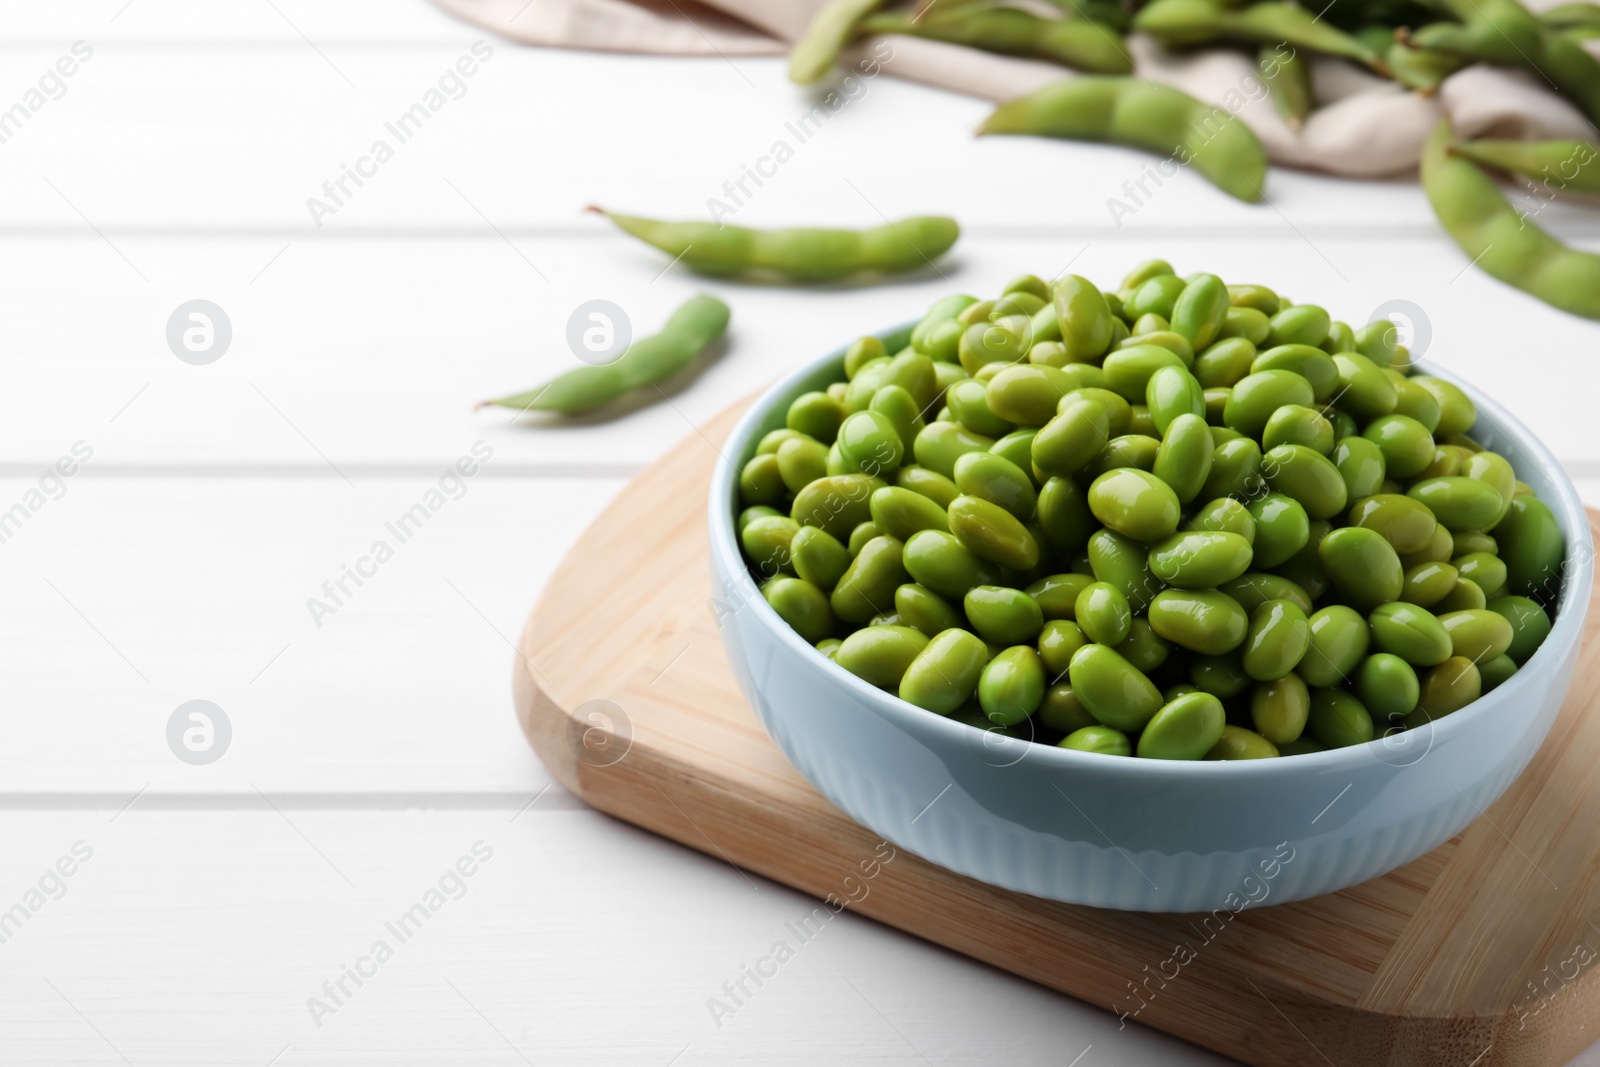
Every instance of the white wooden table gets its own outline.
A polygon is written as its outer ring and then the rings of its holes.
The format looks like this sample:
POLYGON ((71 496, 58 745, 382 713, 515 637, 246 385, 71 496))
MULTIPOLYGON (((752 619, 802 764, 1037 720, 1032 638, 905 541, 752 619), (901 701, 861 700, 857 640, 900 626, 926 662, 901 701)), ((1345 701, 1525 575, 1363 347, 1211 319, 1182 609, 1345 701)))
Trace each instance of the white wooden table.
MULTIPOLYGON (((1144 159, 1116 149, 970 137, 984 104, 880 77, 805 144, 739 209, 738 222, 872 224, 883 214, 953 213, 967 234, 940 271, 873 288, 803 291, 700 281, 578 211, 590 201, 653 214, 695 216, 811 106, 774 60, 658 59, 535 51, 491 39, 416 0, 95 0, 10 4, 0 21, 0 637, 5 722, 0 761, 0 1062, 21 1064, 610 1063, 1212 1063, 1216 1057, 848 914, 720 1025, 706 1005, 812 906, 807 898, 592 812, 551 783, 520 737, 508 704, 509 644, 555 561, 628 477, 699 421, 798 362, 867 330, 909 318, 952 288, 986 294, 1022 270, 1113 279, 1146 256, 1269 283, 1359 324, 1388 299, 1409 299, 1432 320, 1430 355, 1497 394, 1542 432, 1593 500, 1600 500, 1600 441, 1593 430, 1598 332, 1467 270, 1410 182, 1355 184, 1275 172, 1269 208, 1238 205, 1185 173, 1117 227, 1105 207, 1144 159), (684 393, 608 425, 534 431, 471 405, 569 366, 565 321, 582 300, 613 299, 644 332, 696 288, 719 292, 735 309, 729 354, 684 393), (221 307, 233 334, 221 359, 191 366, 167 346, 168 317, 195 298, 221 307), (232 732, 221 759, 193 766, 168 747, 168 720, 191 699, 220 706, 232 732), (387 529, 473 450, 492 453, 402 545, 387 529), (403 145, 385 130, 475 49, 474 69, 403 145), (369 174, 317 227, 306 203, 348 166, 369 174), (332 603, 323 587, 359 564, 369 574, 332 603), (395 550, 381 565, 360 563, 380 539, 395 550), (383 137, 395 151, 382 164, 361 161, 383 137), (415 928, 390 928, 420 902, 415 928)), ((1600 239, 1593 217, 1550 208, 1540 218, 1593 248, 1600 239)))

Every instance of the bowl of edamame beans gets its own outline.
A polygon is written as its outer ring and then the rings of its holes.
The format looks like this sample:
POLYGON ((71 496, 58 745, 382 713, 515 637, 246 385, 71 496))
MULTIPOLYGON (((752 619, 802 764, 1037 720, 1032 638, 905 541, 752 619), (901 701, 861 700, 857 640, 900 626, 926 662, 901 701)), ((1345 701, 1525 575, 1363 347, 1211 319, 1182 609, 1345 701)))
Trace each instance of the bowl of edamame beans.
POLYGON ((1525 767, 1551 727, 1572 676, 1592 580, 1592 544, 1583 505, 1556 461, 1531 432, 1485 395, 1407 353, 1387 321, 1352 330, 1321 307, 1151 261, 1107 291, 1080 277, 1014 279, 994 300, 949 296, 914 323, 859 340, 791 374, 755 403, 734 429, 711 484, 710 525, 720 627, 741 688, 785 756, 836 806, 893 842, 961 874, 1039 896, 1101 907, 1157 911, 1234 910, 1328 893, 1388 872, 1446 841, 1493 803, 1525 767))

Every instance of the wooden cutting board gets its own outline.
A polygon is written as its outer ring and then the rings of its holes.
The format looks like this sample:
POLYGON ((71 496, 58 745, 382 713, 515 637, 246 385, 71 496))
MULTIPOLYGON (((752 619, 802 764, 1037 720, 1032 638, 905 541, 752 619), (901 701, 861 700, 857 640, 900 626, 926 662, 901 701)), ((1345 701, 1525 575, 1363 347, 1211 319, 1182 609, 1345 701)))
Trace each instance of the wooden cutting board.
MULTIPOLYGON (((884 845, 814 791, 770 741, 737 689, 713 618, 705 511, 710 472, 742 403, 687 438, 638 477, 592 525, 551 578, 522 635, 514 672, 515 701, 523 729, 541 759, 564 786, 597 808, 729 862, 1112 1011, 1252 1064, 1481 1066, 1562 1064, 1600 1038, 1600 720, 1596 716, 1598 668, 1580 665, 1567 704, 1539 755, 1500 801, 1461 835, 1401 870, 1330 896, 1240 913, 1224 924, 1195 917, 1106 911, 1053 902, 990 887, 884 845)), ((1590 611, 1583 644, 1592 650, 1600 611, 1590 611)))

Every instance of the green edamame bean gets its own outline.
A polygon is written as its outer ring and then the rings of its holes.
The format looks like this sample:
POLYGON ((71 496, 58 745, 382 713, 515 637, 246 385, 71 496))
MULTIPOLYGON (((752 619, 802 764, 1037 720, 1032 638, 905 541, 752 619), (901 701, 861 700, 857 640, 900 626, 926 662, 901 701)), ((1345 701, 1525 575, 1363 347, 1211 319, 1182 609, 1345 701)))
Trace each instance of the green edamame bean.
POLYGON ((756 567, 761 577, 772 577, 781 572, 793 573, 792 558, 792 540, 801 527, 787 516, 758 518, 747 525, 741 534, 741 544, 746 554, 756 567))
POLYGON ((1056 282, 1052 289, 1052 300, 1068 362, 1096 362, 1111 346, 1114 317, 1105 297, 1093 283, 1077 275, 1068 275, 1056 282))
POLYGON ((929 498, 904 488, 890 486, 875 490, 869 500, 871 520, 881 533, 903 541, 907 540, 918 531, 928 529, 948 531, 946 511, 929 498))
POLYGON ((800 395, 789 406, 786 417, 786 426, 823 444, 832 444, 845 417, 844 407, 826 393, 814 391, 800 395))
POLYGON ((960 490, 951 479, 934 471, 918 466, 901 466, 895 475, 895 485, 919 494, 931 500, 942 509, 947 507, 960 494, 960 490))
POLYGON ((1178 299, 1187 283, 1175 274, 1154 275, 1136 287, 1124 302, 1124 317, 1133 322, 1148 316, 1157 316, 1166 325, 1156 326, 1157 330, 1169 328, 1171 315, 1178 299))
POLYGON ((744 529, 752 522, 759 518, 768 517, 786 517, 783 512, 766 505, 755 505, 741 510, 737 518, 736 527, 737 532, 742 536, 744 529))
POLYGON ((1162 705, 1161 693, 1148 678, 1112 648, 1098 644, 1087 644, 1074 654, 1069 669, 1070 682, 1080 701, 1101 724, 1129 732, 1141 731, 1162 705))
POLYGON ((1331 355, 1347 352, 1354 353, 1355 349, 1354 331, 1348 324, 1334 320, 1330 325, 1327 337, 1321 342, 1320 346, 1323 350, 1331 355))
POLYGON ((1328 519, 1343 511, 1347 502, 1344 481, 1338 470, 1326 456, 1304 445, 1284 444, 1272 448, 1262 456, 1262 475, 1270 489, 1298 501, 1311 519, 1328 519))
POLYGON ((1430 669, 1422 678, 1418 705, 1403 721, 1407 728, 1414 728, 1452 713, 1478 699, 1482 694, 1482 678, 1477 666, 1469 659, 1462 657, 1452 657, 1443 663, 1430 669))
POLYGON ((1224 323, 1230 302, 1226 287, 1219 277, 1209 274, 1199 274, 1189 278, 1174 304, 1171 319, 1173 331, 1185 338, 1195 351, 1200 351, 1216 339, 1224 323))
POLYGON ((877 615, 891 609, 896 588, 909 580, 902 561, 903 541, 880 534, 864 544, 832 591, 829 602, 835 616, 846 622, 865 623, 877 615))
POLYGON ((1394 364, 1398 342, 1398 328, 1392 319, 1380 319, 1369 323, 1354 332, 1355 350, 1380 368, 1388 368, 1394 364))
POLYGON ((1506 585, 1508 572, 1505 564, 1497 556, 1487 552, 1473 552, 1454 558, 1451 564, 1457 568, 1459 576, 1471 580, 1481 588, 1487 591, 1499 590, 1506 585))
POLYGON ((952 534, 934 530, 925 530, 912 535, 905 543, 903 564, 913 580, 940 595, 952 600, 960 600, 974 586, 997 583, 1000 575, 997 567, 973 554, 952 534))
POLYGON ((782 442, 773 454, 776 460, 780 477, 789 492, 795 493, 811 482, 827 475, 828 448, 814 439, 802 434, 795 433, 792 437, 782 442))
POLYGON ((1167 584, 1178 588, 1195 589, 1215 588, 1240 577, 1247 571, 1253 558, 1251 542, 1240 534, 1222 531, 1187 531, 1176 533, 1152 546, 1147 557, 1151 573, 1167 584))
POLYGON ((1090 643, 1090 639, 1076 622, 1060 618, 1048 620, 1040 631, 1037 642, 1037 649, 1047 672, 1053 680, 1066 676, 1073 655, 1081 648, 1090 643))
POLYGON ((1071 478, 1051 477, 1044 481, 1039 491, 1035 516, 1040 528, 1051 547, 1062 552, 1076 551, 1084 547, 1096 526, 1084 490, 1071 478))
POLYGON ((1113 438, 1090 462, 1080 473, 1080 477, 1095 478, 1101 474, 1121 468, 1134 468, 1147 473, 1152 473, 1161 443, 1154 438, 1138 434, 1129 434, 1113 438))
POLYGON ((1146 619, 1137 617, 1131 620, 1128 636, 1115 646, 1115 650, 1136 668, 1147 675, 1161 667, 1170 656, 1171 645, 1155 633, 1146 619))
MULTIPOLYGON (((1233 387, 1207 387, 1204 393, 1206 404, 1206 419, 1215 428, 1239 436, 1245 436, 1232 429, 1221 425, 1227 402, 1231 399, 1233 387)), ((1216 438, 1215 443, 1219 444, 1228 438, 1216 438)))
POLYGON ((1253 688, 1250 706, 1252 723, 1259 734, 1275 744, 1281 746, 1298 740, 1305 730, 1310 708, 1310 692, 1297 674, 1290 672, 1272 680, 1260 682, 1253 688))
POLYGON ((1395 414, 1404 415, 1415 420, 1431 433, 1436 431, 1442 412, 1438 401, 1433 394, 1415 380, 1391 370, 1391 380, 1396 392, 1395 414))
POLYGON ((990 450, 989 454, 998 456, 1008 461, 1022 471, 1029 472, 1033 469, 1031 452, 1032 442, 1038 431, 1031 429, 1021 429, 1008 434, 996 441, 990 450))
POLYGON ((1126 468, 1101 474, 1090 486, 1087 495, 1090 511, 1107 528, 1130 539, 1147 542, 1159 540, 1175 532, 1181 513, 1181 505, 1172 488, 1154 475, 1141 470, 1126 468))
POLYGON ((1107 388, 1121 397, 1130 404, 1146 401, 1150 378, 1161 368, 1175 368, 1187 372, 1187 366, 1179 355, 1169 348, 1152 344, 1135 344, 1112 351, 1101 365, 1107 388))
POLYGON ((1026 587, 1026 592, 1038 602, 1046 619, 1075 619, 1077 594, 1094 581, 1093 575, 1072 573, 1050 575, 1039 579, 1026 587))
POLYGON ((898 469, 904 456, 904 446, 897 427, 886 415, 869 410, 863 410, 849 415, 839 426, 836 443, 849 472, 869 474, 880 477, 891 475, 898 469))
POLYGON ((1394 384, 1379 366, 1365 357, 1354 352, 1339 351, 1332 358, 1338 373, 1338 390, 1334 400, 1337 406, 1362 422, 1393 413, 1398 401, 1398 395, 1394 384))
POLYGON ((963 494, 984 499, 1003 508, 1022 522, 1032 519, 1037 505, 1037 494, 1031 477, 1015 464, 995 453, 967 453, 958 458, 954 469, 955 483, 963 494))
POLYGON ((876 625, 857 630, 845 637, 832 658, 844 669, 879 688, 896 691, 909 665, 929 642, 928 636, 916 629, 902 625, 876 625))
POLYGON ((1524 596, 1507 595, 1498 597, 1487 602, 1487 608, 1505 618, 1512 627, 1512 640, 1506 652, 1517 666, 1523 665, 1544 641, 1553 626, 1548 615, 1536 601, 1524 596))
MULTIPOLYGON (((1032 340, 1027 335, 1031 328, 1031 321, 1024 316, 1013 319, 997 321, 982 320, 971 323, 962 331, 957 346, 957 358, 962 368, 970 375, 976 377, 984 367, 996 364, 1007 365, 1018 363, 1026 358, 1032 340)), ((974 310, 969 308, 965 315, 974 310)))
POLYGON ((1332 531, 1323 538, 1318 549, 1318 556, 1327 575, 1346 603, 1360 610, 1370 611, 1379 605, 1398 600, 1404 586, 1404 568, 1392 545, 1375 531, 1359 527, 1344 527, 1332 531))
POLYGON ((1249 619, 1240 605, 1225 594, 1214 590, 1189 590, 1168 588, 1157 593, 1148 606, 1147 619, 1157 635, 1181 647, 1207 655, 1221 655, 1239 647, 1245 640, 1249 627, 1249 619))
POLYGON ((1253 565, 1260 568, 1274 568, 1286 562, 1310 542, 1310 519, 1304 507, 1296 500, 1281 493, 1271 492, 1249 502, 1245 507, 1254 522, 1253 565))
POLYGON ((1419 552, 1405 554, 1401 561, 1408 567, 1424 562, 1446 562, 1454 556, 1454 540, 1452 534, 1444 526, 1437 526, 1432 540, 1428 546, 1419 552))
POLYGON ((1193 375, 1181 367, 1165 366, 1157 369, 1148 379, 1144 397, 1157 436, 1164 436, 1173 421, 1185 414, 1199 418, 1204 425, 1205 404, 1203 388, 1193 375))
POLYGON ((1397 719, 1411 712, 1416 706, 1420 697, 1420 682, 1411 664, 1401 657, 1381 651, 1365 658, 1355 671, 1351 679, 1356 695, 1376 719, 1397 719))
MULTIPOLYGON (((1147 345, 1151 345, 1167 349, 1179 358, 1185 367, 1192 368, 1194 357, 1194 351, 1188 340, 1184 336, 1169 329, 1132 334, 1114 346, 1119 349, 1147 345)), ((1157 316, 1146 316, 1153 320, 1157 316)))
POLYGON ((1223 325, 1217 334, 1218 342, 1227 339, 1237 339, 1249 341, 1253 353, 1255 346, 1265 342, 1269 336, 1271 328, 1269 317, 1258 309, 1243 307, 1229 307, 1225 313, 1223 325))
POLYGON ((1040 563, 1040 547, 1032 532, 1008 511, 996 504, 976 496, 964 495, 952 502, 947 511, 950 532, 975 555, 1008 569, 1028 571, 1040 563))
POLYGON ((804 435, 786 427, 782 427, 765 433, 758 443, 756 454, 776 454, 783 443, 788 440, 798 438, 804 438, 804 435))
POLYGON ((739 494, 741 502, 747 505, 769 505, 781 501, 786 490, 776 456, 770 453, 754 455, 741 470, 739 485, 739 494))
POLYGON ((1121 290, 1130 292, 1151 278, 1160 275, 1175 275, 1175 270, 1169 262, 1162 259, 1151 259, 1141 263, 1126 275, 1121 282, 1121 290))
POLYGON ((1327 336, 1332 320, 1325 310, 1314 305, 1302 304, 1285 308, 1270 318, 1272 329, 1267 343, 1271 347, 1294 345, 1318 346, 1327 336))
POLYGON ((1059 747, 1111 756, 1133 756, 1133 747, 1125 733, 1106 726, 1095 725, 1081 728, 1069 734, 1059 743, 1059 747))
POLYGON ((1063 397, 1058 414, 1039 431, 1032 443, 1032 463, 1048 475, 1071 475, 1082 469, 1111 438, 1111 415, 1106 405, 1080 391, 1063 397))
POLYGON ((1316 409, 1297 405, 1284 405, 1273 412, 1265 425, 1262 436, 1262 448, 1269 451, 1279 445, 1290 444, 1303 445, 1322 455, 1328 454, 1334 446, 1334 431, 1332 423, 1316 409))
POLYGON ((946 390, 945 399, 952 418, 969 432, 995 439, 1010 432, 1015 428, 1014 424, 996 414, 988 407, 987 385, 983 382, 973 378, 955 383, 946 390))
POLYGON ((847 474, 821 478, 805 486, 795 496, 789 516, 801 525, 820 527, 837 539, 848 540, 857 526, 870 520, 870 495, 885 484, 880 479, 864 474, 847 474))
POLYGON ((1439 603, 1454 587, 1459 577, 1458 571, 1452 564, 1429 561, 1409 567, 1404 572, 1401 600, 1425 608, 1430 608, 1439 603))
POLYGON ((801 579, 781 576, 764 584, 761 591, 764 599, 783 620, 807 641, 814 643, 827 637, 834 630, 835 618, 830 608, 827 595, 815 586, 801 579))
POLYGON ((1501 685, 1517 672, 1519 666, 1507 655, 1503 655, 1477 663, 1480 676, 1482 692, 1486 694, 1501 685))
POLYGON ((1434 439, 1425 426, 1409 416, 1392 414, 1374 419, 1363 431, 1363 436, 1377 445, 1383 456, 1387 475, 1405 480, 1418 475, 1434 460, 1434 439))
POLYGON ((1223 726, 1221 737, 1204 758, 1208 760, 1230 760, 1268 758, 1275 758, 1280 755, 1277 747, 1264 737, 1254 732, 1232 724, 1223 726))
POLYGON ((818 642, 813 646, 830 660, 834 659, 838 649, 842 644, 841 640, 834 638, 828 638, 818 642))
POLYGON ((1249 614, 1253 614, 1259 607, 1273 600, 1286 600, 1296 605, 1304 613, 1309 614, 1313 607, 1312 598, 1304 589, 1292 580, 1280 575, 1254 571, 1246 573, 1231 581, 1219 584, 1218 590, 1232 597, 1249 614))
POLYGON ((1138 740, 1137 755, 1146 758, 1181 760, 1200 760, 1220 741, 1225 723, 1225 712, 1219 699, 1207 693, 1194 692, 1180 695, 1160 708, 1145 727, 1138 740))
POLYGON ((1330 605, 1313 613, 1308 619, 1311 632, 1310 645, 1296 671, 1310 687, 1327 687, 1338 685, 1348 676, 1367 654, 1370 638, 1368 622, 1353 609, 1344 605, 1330 605))
POLYGON ((1234 533, 1244 538, 1247 543, 1253 543, 1256 531, 1255 521, 1246 507, 1237 500, 1227 497, 1221 497, 1210 501, 1196 509, 1183 528, 1187 530, 1234 533))
POLYGON ((1309 623, 1306 614, 1295 602, 1286 599, 1270 601, 1260 606, 1249 617, 1249 629, 1241 649, 1241 661, 1246 673, 1258 681, 1272 681, 1287 675, 1297 666, 1309 647, 1310 639, 1309 623))
POLYGON ((1426 479, 1412 485, 1406 495, 1426 506, 1434 515, 1439 523, 1452 531, 1475 530, 1482 529, 1494 522, 1503 508, 1503 502, 1493 486, 1486 482, 1459 476, 1426 479))
POLYGON ((1048 687, 1036 715, 1038 722, 1048 729, 1064 734, 1070 734, 1087 727, 1103 729, 1077 698, 1075 691, 1066 683, 1058 683, 1048 687))
POLYGON ((1507 566, 1507 585, 1511 593, 1552 602, 1559 590, 1564 554, 1564 535, 1550 508, 1533 495, 1519 495, 1514 498, 1506 515, 1492 531, 1500 546, 1500 556, 1507 566))
POLYGON ((1425 506, 1413 498, 1391 494, 1377 494, 1357 500, 1348 515, 1351 525, 1372 530, 1389 542, 1398 553, 1407 554, 1422 551, 1432 543, 1438 523, 1433 513, 1425 506))
POLYGON ((898 687, 899 698, 938 714, 949 715, 961 708, 975 691, 982 671, 990 660, 989 649, 979 637, 964 630, 950 629, 936 635, 908 666, 898 687))
POLYGON ((1016 425, 1037 428, 1042 427, 1054 418, 1062 397, 1079 387, 1072 377, 1054 367, 1031 364, 1016 364, 1002 370, 985 385, 987 409, 999 418, 1016 425))
POLYGON ((1345 483, 1348 500, 1357 500, 1377 494, 1386 474, 1384 455, 1378 445, 1368 438, 1357 436, 1348 436, 1337 441, 1330 456, 1345 483))
POLYGON ((1394 655, 1414 666, 1429 667, 1442 663, 1452 655, 1452 640, 1441 620, 1424 608, 1404 602, 1382 604, 1372 610, 1368 618, 1373 644, 1382 652, 1394 655))
POLYGON ((1038 653, 1026 645, 1008 648, 993 658, 982 670, 977 689, 979 703, 990 722, 1002 726, 1016 725, 1031 716, 1042 704, 1046 686, 1045 669, 1038 653))
MULTIPOLYGON (((1231 387, 1248 375, 1257 353, 1254 337, 1238 336, 1226 336, 1225 326, 1225 336, 1197 354, 1191 371, 1204 389, 1231 387)), ((1265 317, 1247 309, 1232 309, 1230 316, 1235 313, 1257 315, 1265 328, 1265 317)))
POLYGON ((1440 615, 1456 611, 1485 609, 1487 598, 1482 588, 1469 579, 1459 578, 1451 589, 1439 602, 1432 606, 1431 610, 1440 615))
POLYGON ((1453 656, 1467 659, 1477 663, 1505 654, 1510 648, 1514 635, 1511 622, 1501 614, 1485 609, 1453 611, 1439 616, 1439 622, 1448 635, 1453 656))
POLYGON ((1043 613, 1037 602, 1024 591, 999 585, 978 585, 967 591, 963 599, 963 608, 968 619, 979 636, 992 644, 1007 646, 1034 642, 1044 625, 1043 613))
POLYGON ((1280 369, 1268 369, 1253 372, 1234 385, 1225 405, 1222 417, 1223 424, 1249 438, 1259 439, 1272 413, 1285 404, 1311 406, 1315 399, 1310 382, 1300 374, 1280 369))
POLYGON ((935 421, 927 424, 915 439, 913 451, 917 464, 948 478, 952 477, 956 459, 967 452, 987 452, 995 442, 994 438, 971 432, 957 422, 935 421))
POLYGON ((1348 413, 1336 407, 1324 407, 1321 414, 1328 419, 1333 430, 1334 443, 1347 439, 1358 436, 1360 428, 1355 419, 1348 413))
POLYGON ((1376 735, 1371 713, 1354 695, 1337 689, 1317 689, 1312 694, 1307 726, 1316 739, 1330 748, 1346 747, 1371 741, 1376 735))
POLYGON ((1252 374, 1275 369, 1299 375, 1311 386, 1314 400, 1319 404, 1327 402, 1338 392, 1338 369, 1328 354, 1312 344, 1279 344, 1261 351, 1251 365, 1252 374))
POLYGON ((1264 286, 1256 285, 1234 285, 1228 287, 1231 306, 1257 310, 1268 316, 1276 314, 1280 308, 1280 299, 1274 291, 1264 286))
POLYGON ((1191 658, 1189 672, 1190 681, 1200 690, 1226 700, 1243 692, 1250 686, 1251 680, 1242 667, 1239 657, 1236 653, 1222 656, 1212 656, 1198 655, 1191 658))
POLYGON ((925 586, 914 583, 905 583, 896 589, 894 599, 895 611, 904 625, 911 626, 930 638, 947 629, 964 627, 965 620, 960 611, 946 599, 925 586))
MULTIPOLYGON (((1028 134, 1124 144, 1186 162, 1224 191, 1247 202, 1260 199, 1265 182, 1266 158, 1259 141, 1241 121, 1216 115, 1216 109, 1172 88, 1129 77, 1080 76, 1064 80, 999 106, 979 129, 980 134, 1028 134)), ((1142 311, 1124 302, 1124 314, 1136 318, 1142 311)), ((1161 276, 1152 274, 1141 286, 1161 276)))
POLYGON ((1128 637, 1133 614, 1126 597, 1118 588, 1106 582, 1097 581, 1087 586, 1080 592, 1075 604, 1074 617, 1077 625, 1090 641, 1109 646, 1116 646, 1128 637))
POLYGON ((889 354, 882 340, 875 336, 867 335, 859 338, 846 349, 843 366, 846 378, 853 379, 865 364, 875 360, 888 358, 889 354))

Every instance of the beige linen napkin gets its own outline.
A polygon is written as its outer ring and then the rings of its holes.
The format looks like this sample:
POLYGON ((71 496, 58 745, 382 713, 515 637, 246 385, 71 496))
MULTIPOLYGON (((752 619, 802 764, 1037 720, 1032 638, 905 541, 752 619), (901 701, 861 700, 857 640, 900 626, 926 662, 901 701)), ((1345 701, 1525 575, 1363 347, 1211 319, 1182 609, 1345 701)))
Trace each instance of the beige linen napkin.
MULTIPOLYGON (((1475 65, 1447 79, 1436 96, 1425 97, 1339 60, 1319 56, 1313 62, 1313 82, 1319 105, 1298 132, 1280 118, 1247 54, 1222 49, 1181 54, 1169 53, 1141 34, 1128 39, 1138 74, 1232 111, 1259 136, 1273 162, 1352 177, 1383 177, 1415 169, 1426 134, 1447 113, 1462 136, 1595 139, 1594 129, 1575 107, 1527 72, 1475 65)), ((435 0, 443 9, 484 28, 527 44, 597 50, 692 55, 778 55, 800 36, 824 0, 490 0, 435 0)), ((845 56, 846 62, 870 53, 881 58, 882 70, 915 81, 996 101, 1020 95, 1073 73, 1059 66, 908 37, 870 39, 845 56)), ((1561 0, 1528 0, 1536 11, 1561 0)))

